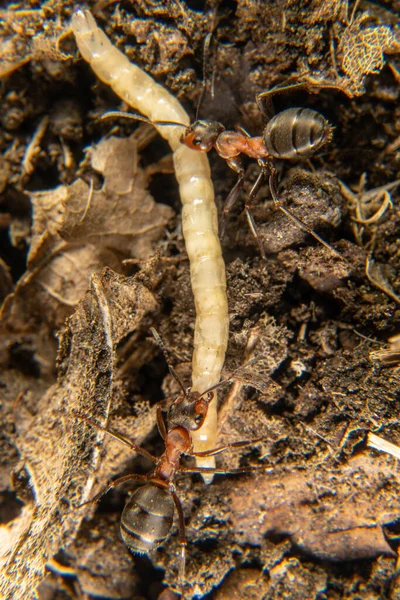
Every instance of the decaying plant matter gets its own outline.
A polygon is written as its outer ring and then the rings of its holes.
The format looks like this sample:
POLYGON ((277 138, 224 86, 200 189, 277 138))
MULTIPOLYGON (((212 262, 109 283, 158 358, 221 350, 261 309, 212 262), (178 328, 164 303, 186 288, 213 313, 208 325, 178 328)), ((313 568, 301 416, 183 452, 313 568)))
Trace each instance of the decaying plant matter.
MULTIPOLYGON (((221 396, 219 406, 219 444, 263 437, 261 446, 219 459, 220 468, 265 464, 265 474, 219 477, 208 487, 196 475, 176 481, 187 525, 187 597, 240 598, 396 598, 400 593, 397 571, 400 496, 396 449, 399 445, 398 297, 400 292, 399 209, 396 182, 399 178, 398 35, 395 5, 341 0, 286 3, 239 2, 192 11, 185 2, 155 3, 139 0, 134 3, 89 2, 89 7, 114 44, 181 100, 193 119, 202 86, 202 52, 205 36, 214 29, 206 70, 215 92, 206 91, 199 117, 221 121, 229 129, 239 123, 255 136, 264 126, 255 102, 256 94, 289 81, 305 86, 274 98, 276 111, 301 105, 323 113, 335 127, 333 142, 309 165, 281 164, 278 192, 286 207, 341 252, 340 260, 273 209, 267 185, 260 190, 254 210, 267 259, 262 261, 241 209, 257 175, 257 165, 246 164, 243 194, 229 216, 222 244, 227 276, 230 333, 225 374, 258 357, 221 396)), ((146 561, 132 556, 119 536, 119 520, 129 489, 112 490, 99 504, 80 507, 115 477, 148 469, 132 452, 75 417, 77 412, 115 430, 159 456, 162 450, 154 434, 155 403, 164 398, 166 406, 180 392, 149 332, 156 327, 185 386, 190 383, 195 313, 190 287, 189 266, 180 229, 180 205, 168 147, 147 126, 99 120, 107 110, 128 108, 80 60, 68 28, 75 5, 69 0, 3 8, 0 22, 2 90, 0 144, 1 243, 0 292, 4 300, 1 325, 0 501, 1 597, 16 598, 156 598, 166 584, 176 590, 179 544, 176 522, 166 543, 146 561)), ((211 165, 218 206, 222 206, 236 178, 216 156, 211 165)))

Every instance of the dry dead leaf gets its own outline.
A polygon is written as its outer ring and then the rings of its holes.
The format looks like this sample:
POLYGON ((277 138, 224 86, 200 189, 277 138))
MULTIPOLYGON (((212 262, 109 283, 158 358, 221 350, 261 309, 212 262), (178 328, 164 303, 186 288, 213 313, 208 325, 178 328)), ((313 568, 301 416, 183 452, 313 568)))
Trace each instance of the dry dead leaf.
POLYGON ((147 189, 148 178, 145 172, 138 166, 137 144, 135 136, 123 139, 113 137, 101 141, 88 151, 91 167, 105 178, 102 189, 91 194, 89 187, 84 181, 78 180, 70 186, 62 186, 48 192, 38 192, 31 195, 34 212, 34 220, 32 234, 32 243, 29 255, 29 266, 33 268, 42 258, 41 247, 49 233, 71 244, 82 244, 94 242, 99 246, 123 253, 128 257, 147 258, 154 249, 154 243, 163 233, 165 225, 173 215, 172 209, 166 205, 156 204, 147 189))
POLYGON ((307 20, 311 25, 322 22, 322 23, 340 21, 346 21, 348 14, 348 0, 312 0, 310 7, 310 15, 307 20))
POLYGON ((246 386, 251 386, 270 398, 277 396, 281 390, 280 386, 272 380, 272 375, 287 357, 288 339, 288 332, 283 328, 278 326, 274 318, 264 314, 256 324, 246 334, 245 363, 234 372, 234 384, 227 395, 219 412, 218 423, 219 432, 222 432, 243 402, 246 386))
MULTIPOLYGON (((114 380, 114 348, 119 341, 139 326, 145 315, 155 310, 158 304, 151 292, 134 278, 125 278, 107 269, 102 277, 92 276, 91 287, 68 322, 60 340, 59 365, 60 380, 41 398, 37 416, 22 428, 14 441, 21 458, 20 468, 28 475, 35 505, 28 505, 22 512, 2 533, 2 561, 6 563, 0 582, 1 597, 25 600, 42 580, 46 562, 62 547, 68 547, 74 540, 82 519, 93 507, 77 508, 93 495, 93 489, 100 460, 101 443, 105 435, 103 431, 94 429, 85 423, 78 423, 73 411, 88 415, 104 426, 108 419, 111 403, 117 392, 114 380)), ((139 442, 149 429, 148 419, 140 416, 144 408, 137 407, 139 415, 135 432, 139 442)))
POLYGON ((58 15, 60 7, 52 0, 43 3, 39 9, 27 9, 16 4, 0 11, 0 37, 1 41, 0 60, 0 77, 5 77, 31 60, 42 60, 46 62, 66 61, 70 56, 61 51, 59 47, 60 40, 65 36, 67 29, 62 23, 58 15))
POLYGON ((397 521, 400 517, 399 482, 389 461, 365 454, 351 458, 345 465, 320 467, 311 471, 278 474, 272 473, 259 476, 254 487, 257 492, 249 503, 247 482, 240 479, 230 493, 233 527, 239 532, 243 542, 260 545, 265 535, 288 536, 293 543, 307 553, 324 560, 341 561, 375 557, 381 554, 395 556, 383 533, 383 526, 397 521))
POLYGON ((355 95, 359 95, 364 92, 364 83, 367 75, 379 73, 382 69, 385 63, 384 53, 392 54, 400 52, 400 40, 397 39, 390 26, 384 25, 377 25, 362 27, 362 23, 368 18, 368 13, 360 13, 349 26, 344 29, 339 38, 338 53, 342 56, 341 63, 341 67, 348 77, 351 83, 352 90, 355 95))
POLYGON ((156 204, 147 189, 148 177, 138 164, 136 139, 132 136, 125 139, 112 137, 102 141, 88 151, 92 167, 104 177, 103 188, 90 194, 90 186, 81 179, 68 186, 64 185, 49 191, 31 193, 33 212, 32 241, 28 257, 28 270, 18 283, 15 292, 6 299, 2 312, 3 324, 15 330, 33 328, 37 319, 45 319, 52 330, 59 328, 86 291, 88 278, 106 266, 119 270, 123 258, 146 258, 153 252, 156 241, 164 234, 164 229, 174 210, 165 205, 156 204))

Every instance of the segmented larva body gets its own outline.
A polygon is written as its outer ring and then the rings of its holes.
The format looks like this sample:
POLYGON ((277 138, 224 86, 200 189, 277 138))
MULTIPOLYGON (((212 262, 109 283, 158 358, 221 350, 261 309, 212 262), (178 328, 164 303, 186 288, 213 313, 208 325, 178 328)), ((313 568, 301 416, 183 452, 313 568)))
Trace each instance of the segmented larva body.
MULTIPOLYGON (((228 337, 228 315, 225 268, 218 233, 217 213, 208 160, 205 154, 193 151, 180 142, 182 128, 178 126, 156 126, 160 135, 167 140, 172 149, 175 171, 179 186, 182 205, 182 228, 190 264, 191 282, 195 302, 196 314, 192 368, 192 389, 201 393, 219 381, 224 361, 228 337)), ((99 28, 90 12, 79 10, 72 17, 72 28, 80 53, 101 80, 110 85, 116 94, 130 106, 152 121, 172 121, 189 125, 189 117, 177 99, 137 66, 129 62, 126 56, 113 46, 103 31, 99 28)), ((215 447, 217 426, 217 403, 216 398, 209 407, 206 421, 200 430, 192 433, 195 451, 204 451, 215 447)), ((213 457, 198 459, 199 466, 211 467, 216 465, 213 457)))

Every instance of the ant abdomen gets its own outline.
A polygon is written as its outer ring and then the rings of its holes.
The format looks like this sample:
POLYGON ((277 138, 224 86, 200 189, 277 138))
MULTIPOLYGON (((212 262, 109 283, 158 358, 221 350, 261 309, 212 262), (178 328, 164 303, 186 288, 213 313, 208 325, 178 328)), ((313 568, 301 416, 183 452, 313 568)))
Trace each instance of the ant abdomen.
POLYGON ((322 147, 332 137, 332 128, 328 121, 319 113, 311 109, 305 108, 289 108, 275 115, 268 123, 264 130, 263 137, 264 144, 269 154, 276 158, 287 159, 295 159, 301 157, 306 157, 311 155, 322 147))
POLYGON ((162 543, 167 536, 171 528, 173 522, 174 508, 174 502, 168 489, 161 488, 154 484, 149 483, 135 490, 125 506, 121 516, 121 535, 125 543, 132 552, 141 553, 148 553, 150 549, 157 546, 162 543))

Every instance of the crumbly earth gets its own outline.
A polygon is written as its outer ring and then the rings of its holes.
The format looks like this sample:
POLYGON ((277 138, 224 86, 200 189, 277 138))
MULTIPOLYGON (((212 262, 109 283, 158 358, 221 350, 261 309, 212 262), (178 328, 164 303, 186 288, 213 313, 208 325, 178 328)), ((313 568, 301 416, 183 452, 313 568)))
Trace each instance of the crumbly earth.
MULTIPOLYGON (((281 202, 336 249, 338 257, 274 208, 267 185, 261 188, 252 212, 268 258, 263 261, 243 213, 243 204, 259 172, 256 162, 248 160, 243 195, 228 216, 223 244, 229 297, 230 333, 225 375, 255 358, 220 395, 220 442, 259 439, 253 446, 219 456, 220 468, 259 467, 256 473, 218 477, 207 487, 197 475, 180 476, 176 487, 186 516, 187 552, 185 597, 317 600, 399 598, 398 557, 400 486, 396 458, 367 447, 369 431, 399 446, 399 347, 386 342, 399 331, 400 273, 398 189, 400 137, 398 3, 359 3, 354 16, 344 0, 298 3, 253 1, 156 3, 139 0, 132 2, 87 2, 99 24, 119 48, 178 96, 194 117, 202 87, 204 39, 214 32, 207 51, 205 93, 199 117, 220 120, 229 129, 237 123, 259 136, 265 121, 255 102, 256 94, 289 80, 306 86, 274 97, 276 112, 288 106, 307 106, 321 112, 335 126, 333 141, 309 162, 278 164, 281 202)), ((0 469, 1 558, 0 591, 1 598, 79 599, 172 598, 177 586, 180 549, 176 522, 171 535, 149 558, 132 556, 119 537, 119 519, 131 485, 111 490, 99 503, 85 504, 118 475, 147 472, 151 466, 81 417, 106 424, 158 455, 164 450, 155 426, 155 403, 173 399, 179 391, 149 330, 156 327, 185 386, 189 384, 195 313, 179 216, 179 196, 167 147, 146 124, 98 119, 106 110, 128 108, 80 61, 68 25, 75 4, 67 0, 29 1, 1 10, 0 203, 1 386, 0 469)), ((209 154, 217 200, 221 208, 236 177, 214 152, 209 154)))

